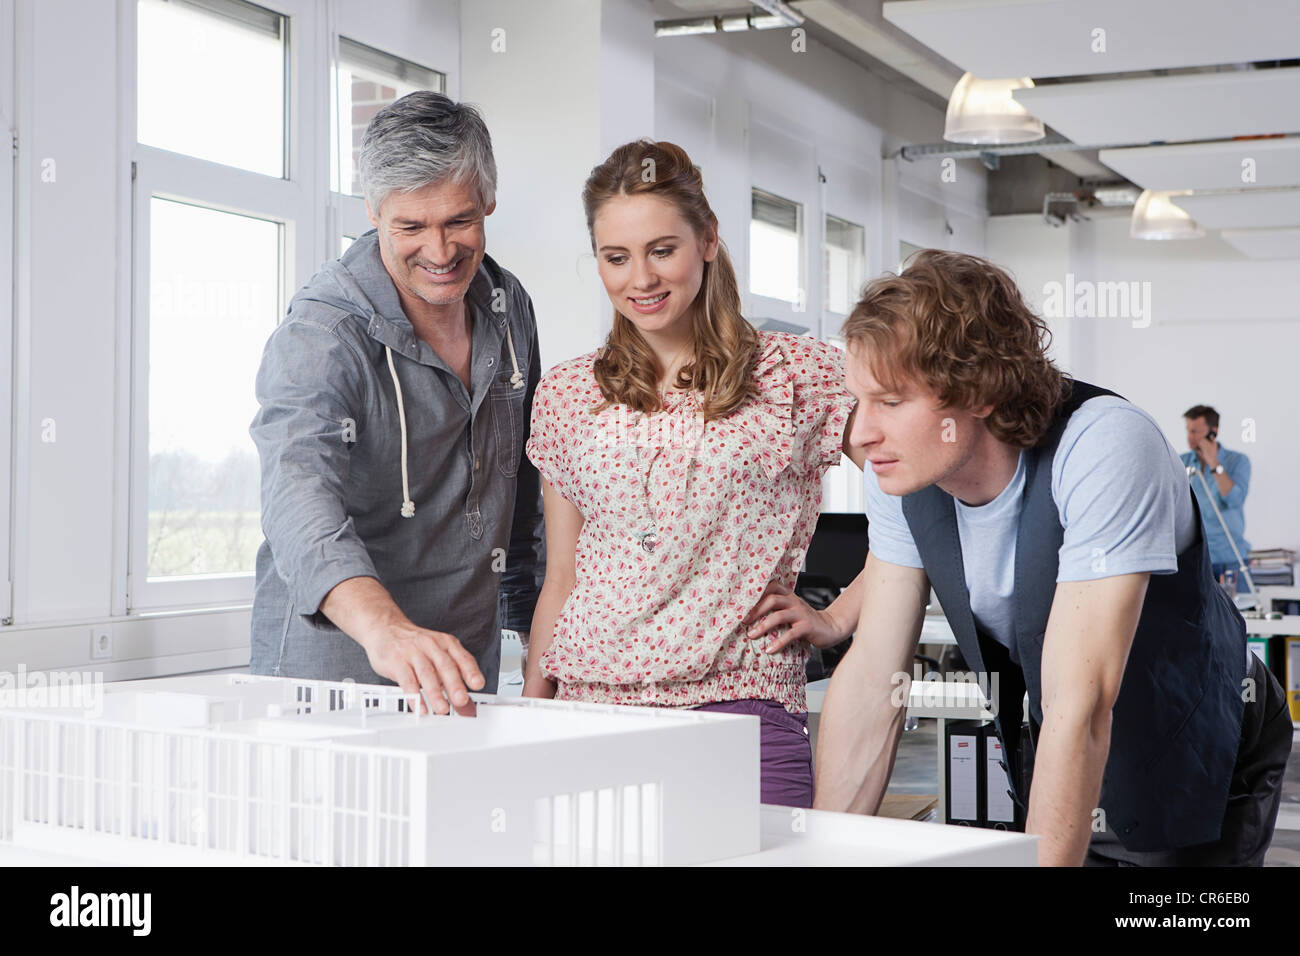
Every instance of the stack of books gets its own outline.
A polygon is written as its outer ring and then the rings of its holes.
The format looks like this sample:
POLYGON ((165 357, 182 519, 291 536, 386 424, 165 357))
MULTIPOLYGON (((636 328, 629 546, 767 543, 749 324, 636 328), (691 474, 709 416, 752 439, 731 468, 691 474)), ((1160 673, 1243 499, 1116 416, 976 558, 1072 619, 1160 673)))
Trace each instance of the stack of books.
POLYGON ((1294 586, 1294 568, 1296 557, 1294 550, 1282 548, 1251 550, 1248 558, 1251 574, 1257 586, 1294 586))

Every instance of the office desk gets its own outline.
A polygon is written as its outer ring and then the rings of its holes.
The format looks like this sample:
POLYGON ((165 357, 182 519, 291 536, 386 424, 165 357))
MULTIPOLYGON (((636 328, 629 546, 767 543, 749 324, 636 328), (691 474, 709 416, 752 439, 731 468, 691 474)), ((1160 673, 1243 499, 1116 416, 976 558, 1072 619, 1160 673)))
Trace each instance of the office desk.
POLYGON ((1245 618, 1247 636, 1300 636, 1300 615, 1288 615, 1279 620, 1245 618))
POLYGON ((919 644, 943 644, 956 645, 957 642, 950 625, 942 614, 927 614, 924 619, 919 644))

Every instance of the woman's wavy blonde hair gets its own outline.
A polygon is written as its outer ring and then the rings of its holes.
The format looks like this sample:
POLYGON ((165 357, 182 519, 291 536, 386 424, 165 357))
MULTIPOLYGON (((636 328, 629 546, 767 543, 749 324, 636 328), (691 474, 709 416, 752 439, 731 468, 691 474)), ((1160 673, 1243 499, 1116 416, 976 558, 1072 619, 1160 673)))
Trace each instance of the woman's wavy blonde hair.
MULTIPOLYGON (((701 288, 691 307, 694 361, 678 370, 675 386, 700 392, 702 415, 707 421, 727 416, 757 391, 751 374, 760 343, 758 332, 743 317, 735 272, 724 244, 719 240, 717 255, 712 262, 705 262, 701 288)), ((672 143, 643 139, 619 146, 603 163, 593 169, 583 189, 583 204, 595 254, 594 220, 604 203, 621 196, 652 195, 672 204, 702 242, 716 233, 718 222, 704 195, 701 173, 682 148, 672 143)), ((605 402, 592 411, 598 412, 616 402, 642 412, 656 412, 663 406, 656 386, 664 371, 651 348, 634 324, 615 309, 611 332, 594 365, 594 374, 605 402)))
POLYGON ((887 390, 898 391, 907 378, 931 388, 942 406, 968 409, 989 405, 994 408, 985 421, 995 439, 1020 448, 1034 447, 1047 431, 1070 388, 1070 379, 1047 357, 1052 335, 1045 322, 1029 308, 1011 276, 988 260, 964 254, 930 249, 917 253, 900 274, 886 274, 870 282, 841 330, 848 347, 866 345, 866 363, 872 374, 887 390))

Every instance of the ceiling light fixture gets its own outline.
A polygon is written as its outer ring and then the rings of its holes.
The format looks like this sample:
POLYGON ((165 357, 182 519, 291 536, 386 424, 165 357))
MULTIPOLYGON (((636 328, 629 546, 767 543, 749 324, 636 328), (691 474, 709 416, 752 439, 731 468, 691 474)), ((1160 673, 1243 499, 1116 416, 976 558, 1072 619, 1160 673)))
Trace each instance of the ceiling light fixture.
POLYGON ((1184 210, 1174 204, 1171 197, 1191 195, 1192 190, 1170 191, 1160 191, 1144 190, 1134 205, 1131 219, 1130 238, 1149 240, 1193 239, 1205 237, 1205 230, 1184 210))
POLYGON ((655 25, 655 37, 667 37, 710 34, 716 33, 719 28, 718 19, 714 17, 705 17, 688 19, 657 21, 655 25))
POLYGON ((968 72, 962 76, 950 95, 946 117, 944 139, 951 142, 982 145, 995 145, 1030 142, 1046 137, 1043 122, 1030 114, 1012 95, 1013 90, 1034 87, 1032 78, 1020 78, 981 80, 968 72))

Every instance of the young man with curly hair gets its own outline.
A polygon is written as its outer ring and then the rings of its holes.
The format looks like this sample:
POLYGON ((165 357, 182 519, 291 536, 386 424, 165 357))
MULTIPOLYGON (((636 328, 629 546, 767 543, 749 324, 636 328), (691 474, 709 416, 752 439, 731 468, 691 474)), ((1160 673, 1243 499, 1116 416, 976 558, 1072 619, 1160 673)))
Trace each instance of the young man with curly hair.
MULTIPOLYGON (((932 584, 970 668, 989 676, 1011 796, 1026 811, 1026 832, 1039 836, 1039 864, 1259 865, 1271 839, 1292 730, 1281 687, 1245 645, 1244 622, 1214 578, 1196 507, 1179 457, 1149 414, 1107 390, 1069 379, 1045 355, 1050 335, 1006 273, 981 258, 932 250, 920 254, 904 272, 872 281, 846 323, 848 389, 860 400, 848 442, 865 452, 870 551, 865 568, 856 640, 834 674, 823 711, 816 765, 816 808, 875 813, 889 781, 907 700, 896 692, 910 668, 932 584), (1022 701, 1027 690, 1029 737, 1021 759, 1022 701)), ((806 610, 796 606, 761 623, 791 625, 776 644, 834 629, 798 625, 806 610)))

